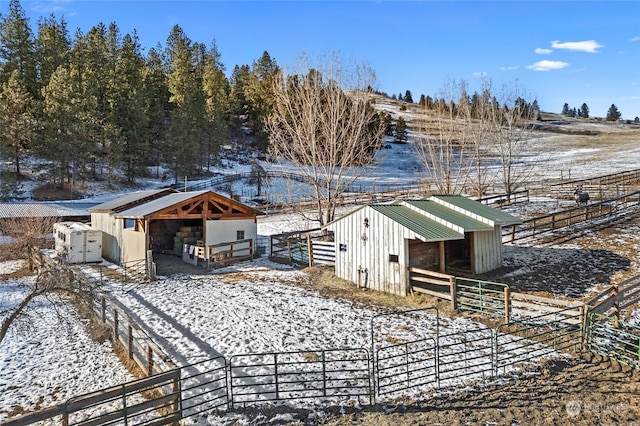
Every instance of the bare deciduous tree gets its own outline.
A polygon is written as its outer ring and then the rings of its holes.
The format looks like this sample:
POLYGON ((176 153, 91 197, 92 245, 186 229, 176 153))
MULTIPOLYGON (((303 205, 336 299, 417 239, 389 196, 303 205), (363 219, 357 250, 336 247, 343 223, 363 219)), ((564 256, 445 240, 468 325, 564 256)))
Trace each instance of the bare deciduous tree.
POLYGON ((364 171, 361 166, 371 162, 376 151, 380 146, 385 129, 377 113, 370 104, 374 79, 374 72, 365 65, 359 64, 348 66, 337 54, 329 54, 314 63, 307 57, 300 58, 294 71, 288 75, 280 74, 274 84, 275 101, 273 110, 265 123, 269 138, 269 151, 275 158, 291 164, 297 173, 303 176, 312 189, 311 197, 315 205, 312 217, 307 217, 302 208, 298 210, 308 219, 316 220, 323 225, 333 220, 337 203, 341 196, 364 171))
POLYGON ((440 96, 424 119, 423 136, 415 145, 419 161, 423 164, 438 192, 444 194, 461 194, 469 184, 480 198, 488 186, 501 181, 502 190, 508 194, 523 188, 532 177, 534 169, 528 161, 526 168, 522 158, 532 153, 532 120, 535 114, 534 108, 525 101, 523 90, 517 83, 504 85, 497 96, 492 92, 492 81, 482 80, 480 90, 469 97, 467 82, 448 82, 442 90, 440 96))
POLYGON ((422 124, 422 135, 414 144, 417 157, 428 173, 430 179, 439 194, 460 194, 464 190, 469 178, 470 148, 467 142, 460 110, 456 105, 464 86, 452 81, 446 84, 441 90, 438 100, 425 118, 422 124))
POLYGON ((531 154, 534 139, 532 122, 535 118, 535 111, 525 99, 525 92, 518 82, 503 85, 497 99, 501 105, 495 112, 493 116, 493 122, 495 146, 500 165, 502 184, 507 195, 525 187, 532 179, 535 169, 530 162, 521 161, 525 155, 531 154))
MULTIPOLYGON (((42 270, 37 276, 35 280, 25 282, 19 290, 24 296, 17 301, 4 300, 0 300, 0 344, 1 344, 11 326, 18 326, 28 324, 31 314, 33 310, 32 306, 33 302, 44 297, 57 312, 60 306, 66 302, 59 296, 66 294, 76 296, 76 292, 70 284, 66 276, 58 271, 48 270, 42 270)), ((58 315, 58 318, 64 321, 64 315, 58 315)))
POLYGON ((23 218, 7 219, 0 221, 0 235, 8 240, 2 246, 0 260, 28 259, 30 251, 33 246, 44 247, 52 243, 51 239, 46 237, 53 233, 53 225, 60 220, 49 217, 21 217, 23 218))
MULTIPOLYGON (((78 296, 78 290, 72 287, 69 278, 59 270, 44 269, 38 272, 36 279, 23 282, 18 292, 21 296, 17 299, 13 298, 5 298, 0 301, 0 344, 5 337, 10 328, 15 325, 28 324, 33 302, 42 298, 46 298, 54 309, 58 309, 65 301, 59 296, 62 294, 78 296)), ((38 248, 46 244, 47 235, 51 234, 56 220, 52 218, 33 217, 4 221, 0 222, 0 235, 11 240, 2 244, 0 251, 2 251, 2 260, 31 259, 31 249, 38 248)))

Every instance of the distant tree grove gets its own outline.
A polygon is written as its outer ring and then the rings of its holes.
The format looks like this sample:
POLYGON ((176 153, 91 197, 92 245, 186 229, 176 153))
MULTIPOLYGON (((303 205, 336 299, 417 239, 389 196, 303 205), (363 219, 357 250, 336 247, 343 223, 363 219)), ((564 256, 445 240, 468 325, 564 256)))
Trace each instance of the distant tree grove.
POLYGON ((122 34, 115 22, 107 26, 101 23, 84 33, 78 30, 71 36, 65 20, 51 16, 39 19, 35 35, 18 0, 10 0, 8 14, 0 16, 0 158, 12 164, 12 174, 19 178, 22 172, 22 163, 27 154, 39 158, 42 175, 48 181, 60 186, 89 179, 113 179, 119 170, 129 182, 149 173, 150 167, 162 165, 174 181, 209 170, 221 147, 229 139, 243 140, 248 132, 257 136, 250 140, 264 150, 268 144, 263 122, 273 105, 272 84, 280 68, 267 51, 250 65, 236 65, 228 79, 215 41, 208 46, 192 41, 178 25, 174 26, 163 48, 159 43, 144 54, 136 33, 122 34))

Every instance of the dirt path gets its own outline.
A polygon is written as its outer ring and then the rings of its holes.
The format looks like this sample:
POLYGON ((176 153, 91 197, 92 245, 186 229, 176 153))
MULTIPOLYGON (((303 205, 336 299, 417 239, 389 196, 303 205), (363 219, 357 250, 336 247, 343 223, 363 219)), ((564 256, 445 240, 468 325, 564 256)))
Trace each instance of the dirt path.
POLYGON ((597 358, 587 362, 580 362, 576 360, 556 361, 542 369, 539 375, 505 384, 500 384, 458 393, 438 396, 406 406, 386 407, 375 406, 357 413, 353 413, 329 420, 324 424, 335 425, 359 424, 364 425, 393 425, 397 426, 412 425, 629 425, 640 424, 640 375, 626 367, 597 358))

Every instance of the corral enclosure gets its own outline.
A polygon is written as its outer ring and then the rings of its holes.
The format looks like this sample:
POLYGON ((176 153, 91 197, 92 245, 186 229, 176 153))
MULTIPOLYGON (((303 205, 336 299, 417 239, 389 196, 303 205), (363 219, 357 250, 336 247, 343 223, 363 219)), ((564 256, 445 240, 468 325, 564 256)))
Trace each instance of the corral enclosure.
MULTIPOLYGON (((181 285, 172 289, 170 280, 158 283, 159 296, 167 301, 157 305, 146 293, 149 289, 143 287, 128 295, 135 307, 145 313, 140 315, 153 327, 161 331, 157 336, 176 346, 203 357, 213 348, 215 339, 231 353, 274 347, 281 349, 300 347, 305 343, 313 345, 318 341, 312 332, 306 331, 307 338, 297 346, 286 338, 287 333, 280 334, 281 323, 264 320, 273 316, 281 316, 282 312, 300 311, 307 312, 307 317, 293 322, 292 328, 302 327, 313 315, 301 308, 299 295, 288 291, 288 284, 281 288, 279 284, 270 291, 271 279, 261 278, 259 274, 231 268, 227 269, 229 280, 213 287, 208 278, 191 275, 176 278, 181 285), (232 295, 222 292, 235 290, 246 295, 246 300, 242 298, 235 310, 226 311, 224 316, 216 317, 214 305, 202 306, 195 315, 191 316, 192 309, 186 303, 173 307, 173 317, 182 318, 187 322, 172 320, 164 314, 165 304, 173 304, 179 294, 195 297, 201 291, 214 290, 215 298, 223 299, 232 295), (255 303, 250 300, 254 290, 245 282, 246 277, 252 282, 263 282, 267 293, 262 303, 255 303), (230 338, 231 331, 223 321, 231 321, 240 327, 238 339, 230 338), (241 319, 246 311, 261 312, 260 317, 252 319, 245 323, 241 319), (212 327, 206 328, 207 318, 213 316, 221 328, 212 327), (253 330, 264 337, 248 337, 253 330), (282 296, 284 301, 274 299, 274 295, 282 296), (224 340, 217 336, 228 336, 224 340)), ((513 247, 506 250, 505 259, 508 264, 504 276, 516 282, 526 283, 528 289, 535 292, 537 283, 542 283, 556 295, 575 296, 594 293, 598 287, 638 270, 637 250, 632 250, 639 245, 634 236, 639 234, 636 223, 630 223, 608 233, 587 235, 583 246, 576 239, 557 249, 548 248, 544 252, 524 247, 513 247), (632 247, 625 254, 622 247, 632 247), (620 253, 617 257, 606 254, 620 253)), ((584 155, 569 161, 568 156, 558 155, 554 175, 571 170, 572 177, 579 173, 591 176, 599 173, 597 167, 606 167, 607 171, 620 160, 618 156, 607 157, 601 166, 592 166, 577 173, 576 168, 587 165, 584 155)), ((534 199, 530 206, 522 206, 523 210, 543 208, 547 212, 554 210, 558 203, 554 198, 534 199)), ((276 283, 287 283, 290 272, 295 276, 298 272, 279 269, 275 267, 272 272, 276 283)), ((625 164, 638 152, 637 138, 633 149, 629 149, 625 164)), ((342 322, 355 325, 363 320, 347 316, 342 322)), ((355 339, 354 333, 349 329, 340 333, 345 339, 355 339)), ((271 225, 265 221, 258 230, 258 234, 271 225)), ((295 226, 295 219, 283 218, 283 222, 295 226)), ((322 329, 323 321, 314 324, 318 331, 322 329)), ((602 144, 600 150, 604 150, 608 147, 602 144)), ((323 312, 326 307, 320 307, 318 311, 323 312)), ((298 278, 294 278, 295 285, 299 283, 298 278)), ((340 338, 335 338, 334 342, 341 342, 340 338)), ((283 331, 289 330, 285 324, 283 331)))

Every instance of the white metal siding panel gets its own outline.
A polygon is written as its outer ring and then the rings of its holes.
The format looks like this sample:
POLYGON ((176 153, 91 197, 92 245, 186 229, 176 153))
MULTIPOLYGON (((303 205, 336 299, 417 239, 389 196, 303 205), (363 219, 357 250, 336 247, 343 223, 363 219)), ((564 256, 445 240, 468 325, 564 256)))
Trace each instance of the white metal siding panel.
POLYGON ((122 220, 117 221, 107 212, 102 213, 98 212, 91 212, 91 221, 92 227, 102 231, 102 256, 107 259, 118 264, 121 260, 120 247, 120 240, 123 227, 122 220))
POLYGON ((368 207, 365 207, 326 227, 334 232, 336 255, 335 272, 340 278, 357 283, 358 279, 358 268, 368 268, 368 288, 404 296, 406 292, 406 268, 407 256, 405 252, 407 245, 405 240, 410 237, 411 232, 385 216, 368 207), (389 262, 389 254, 396 254, 400 257, 398 263, 389 262), (340 252, 340 244, 346 244, 347 252, 340 252), (365 217, 369 219, 369 228, 363 226, 365 217), (364 245, 362 238, 363 234, 367 235, 367 241, 364 245))
MULTIPOLYGON (((237 240, 237 231, 244 231, 244 239, 252 239, 254 242, 254 250, 257 238, 257 225, 255 219, 232 219, 228 220, 207 220, 206 225, 206 239, 205 244, 206 246, 224 243, 233 242, 237 240)), ((220 250, 226 250, 229 248, 224 248, 220 250)))
POLYGON ((124 229, 122 233, 122 263, 138 261, 146 259, 146 240, 144 232, 138 232, 132 229, 124 229))
POLYGON ((502 247, 500 226, 496 224, 494 231, 490 232, 474 232, 474 251, 475 269, 474 273, 483 273, 498 268, 502 266, 502 247))

